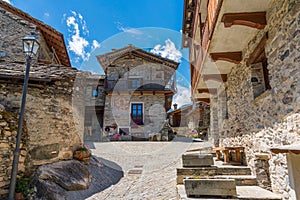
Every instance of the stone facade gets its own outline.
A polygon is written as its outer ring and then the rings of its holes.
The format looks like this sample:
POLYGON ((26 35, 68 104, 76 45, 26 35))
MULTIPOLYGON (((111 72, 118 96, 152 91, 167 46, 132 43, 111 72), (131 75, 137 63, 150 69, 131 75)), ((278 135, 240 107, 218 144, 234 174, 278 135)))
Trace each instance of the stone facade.
MULTIPOLYGON (((2 112, 0 108, 0 167, 1 165, 0 172, 0 198, 5 196, 8 192, 9 183, 10 183, 9 177, 11 174, 13 158, 13 149, 14 151, 16 141, 15 138, 17 134, 18 116, 12 113, 3 111, 2 112)), ((27 157, 28 153, 28 134, 26 125, 26 121, 23 125, 21 142, 20 147, 21 152, 20 153, 19 163, 18 168, 19 174, 25 173, 26 163, 28 161, 27 157)))
MULTIPOLYGON (((16 62, 25 63, 25 56, 23 52, 22 41, 25 35, 29 35, 31 31, 35 31, 39 40, 40 44, 40 48, 37 56, 38 60, 47 63, 59 64, 59 62, 53 54, 46 43, 46 41, 42 34, 37 31, 37 26, 34 24, 22 18, 11 12, 9 12, 4 9, 0 7, 0 25, 1 29, 0 40, 0 62, 16 62)), ((36 60, 36 56, 32 59, 36 60)), ((5 3, 0 2, 4 5, 5 3)))
POLYGON ((25 58, 24 54, 22 50, 22 38, 30 33, 30 31, 35 30, 36 26, 24 20, 16 20, 19 18, 15 16, 15 15, 0 8, 0 26, 1 28, 0 51, 3 55, 0 55, 0 59, 3 63, 3 61, 10 62, 16 62, 14 61, 24 62, 25 58))
MULTIPOLYGON (((228 119, 223 117, 224 121, 220 127, 220 145, 233 146, 245 146, 247 163, 254 169, 255 167, 256 154, 265 153, 270 154, 269 167, 271 183, 271 187, 274 192, 279 193, 286 199, 290 198, 292 192, 288 182, 288 176, 286 158, 284 154, 275 155, 270 153, 269 148, 274 146, 300 143, 300 113, 300 84, 299 80, 300 74, 299 67, 300 51, 300 3, 296 0, 271 0, 267 12, 267 25, 263 30, 259 30, 243 51, 243 59, 240 64, 236 65, 228 75, 228 80, 226 84, 228 119), (264 81, 258 70, 260 66, 256 65, 247 65, 249 57, 266 33, 268 37, 265 47, 265 52, 267 60, 268 77, 271 89, 264 88, 260 83, 264 81)), ((212 100, 212 115, 214 112, 215 102, 212 100)), ((225 105, 219 107, 219 113, 223 110, 225 105)), ((213 123, 211 127, 216 127, 213 123)))
POLYGON ((6 195, 10 178, 17 125, 18 123, 17 116, 11 113, 19 113, 21 101, 25 70, 26 55, 22 51, 22 39, 32 31, 36 31, 40 44, 38 55, 32 58, 31 63, 24 118, 27 126, 23 128, 22 135, 21 153, 18 176, 25 172, 27 175, 35 170, 37 166, 73 158, 73 151, 78 148, 83 139, 84 127, 85 99, 86 77, 92 74, 80 71, 70 67, 62 66, 61 63, 69 63, 68 56, 64 50, 65 46, 59 46, 63 41, 63 36, 59 32, 6 3, 1 0, 0 8, 0 104, 4 106, 7 112, 0 112, 0 147, 1 151, 0 160, 1 165, 0 180, 0 194, 6 195), (68 58, 60 63, 59 58, 68 58), (59 48, 60 52, 55 52, 55 48, 59 48), (48 31, 46 36, 43 31, 48 31))
MULTIPOLYGON (((73 92, 73 85, 77 70, 60 66, 61 67, 39 66, 32 66, 32 72, 37 72, 38 71, 43 75, 47 74, 51 78, 51 74, 47 73, 43 74, 41 69, 43 69, 47 72, 52 69, 56 75, 56 80, 45 82, 44 78, 39 79, 40 82, 29 81, 29 86, 27 96, 25 115, 29 136, 29 149, 32 165, 40 165, 57 161, 61 159, 72 159, 73 150, 78 147, 81 140, 83 131, 80 127, 80 119, 75 119, 75 114, 76 110, 84 110, 84 106, 78 108, 72 103, 73 95, 76 95, 77 102, 80 97, 79 88, 77 92, 73 92), (69 78, 58 79, 62 75, 69 78)), ((0 66, 3 71, 8 68, 14 73, 14 80, 2 79, 0 83, 0 103, 4 105, 8 111, 18 113, 21 99, 23 83, 17 83, 18 77, 17 71, 6 65, 6 66, 0 66)), ((22 66, 18 65, 15 67, 22 69, 22 66)), ((10 73, 6 71, 8 75, 10 73)))
POLYGON ((104 113, 104 122, 103 127, 112 127, 113 124, 117 124, 118 128, 124 130, 132 136, 143 138, 148 138, 150 133, 156 133, 160 131, 166 119, 166 113, 170 108, 172 104, 172 97, 175 91, 175 79, 173 75, 179 64, 163 58, 129 45, 129 46, 111 52, 103 55, 97 56, 98 60, 105 72, 106 77, 105 86, 106 95, 104 113), (133 106, 139 105, 139 111, 134 111, 133 106), (139 116, 135 114, 138 119, 132 117, 134 112, 139 112, 139 116))
POLYGON ((104 121, 104 126, 110 126, 114 123, 118 123, 117 124, 119 128, 129 128, 130 134, 137 137, 148 138, 150 133, 156 133, 160 131, 164 122, 166 118, 166 113, 164 107, 165 96, 163 94, 157 95, 150 94, 148 95, 131 95, 133 96, 125 95, 121 95, 117 98, 131 99, 130 100, 125 108, 121 110, 117 110, 113 105, 112 100, 113 96, 109 95, 106 96, 105 108, 104 121), (141 103, 143 104, 144 125, 134 125, 131 123, 130 112, 130 102, 141 103))
POLYGON ((105 99, 104 83, 105 77, 104 75, 96 75, 92 74, 92 75, 87 76, 85 80, 86 84, 85 97, 85 101, 84 134, 84 141, 101 141, 102 136, 103 118, 105 99))

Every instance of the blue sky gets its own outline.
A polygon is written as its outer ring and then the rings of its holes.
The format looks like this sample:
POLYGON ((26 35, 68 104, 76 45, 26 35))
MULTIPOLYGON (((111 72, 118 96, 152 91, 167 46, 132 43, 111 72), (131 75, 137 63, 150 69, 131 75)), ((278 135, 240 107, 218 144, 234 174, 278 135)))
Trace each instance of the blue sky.
MULTIPOLYGON (((90 0, 86 1, 78 0, 68 0, 64 1, 52 0, 5 0, 16 7, 36 18, 51 26, 63 34, 65 39, 71 61, 73 67, 84 70, 88 70, 97 73, 102 73, 101 66, 95 61, 95 56, 109 51, 113 48, 122 48, 128 44, 132 44, 140 48, 143 48, 166 57, 181 62, 177 75, 180 85, 188 89, 189 87, 190 74, 188 64, 188 54, 187 49, 181 49, 181 35, 183 8, 183 0, 98 0, 90 0)), ((189 93, 186 90, 180 101, 183 101, 189 93)))

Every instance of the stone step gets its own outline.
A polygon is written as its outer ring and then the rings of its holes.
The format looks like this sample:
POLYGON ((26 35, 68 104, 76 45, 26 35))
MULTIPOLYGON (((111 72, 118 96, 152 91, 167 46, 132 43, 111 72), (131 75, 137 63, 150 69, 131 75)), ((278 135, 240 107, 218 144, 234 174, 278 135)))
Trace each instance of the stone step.
POLYGON ((200 152, 190 152, 188 153, 184 153, 182 156, 182 166, 185 167, 197 167, 210 166, 214 164, 213 157, 213 155, 211 154, 200 154, 200 152))
POLYGON ((209 179, 185 179, 184 182, 185 190, 188 197, 192 196, 196 197, 207 196, 213 196, 228 197, 232 197, 237 195, 236 188, 235 180, 233 179, 214 179, 216 178, 211 179, 207 178, 209 179))
POLYGON ((181 184, 183 183, 183 179, 187 177, 191 177, 195 176, 204 177, 214 176, 221 175, 251 175, 251 170, 249 167, 243 166, 213 166, 209 167, 196 167, 190 168, 177 168, 177 184, 181 184))
MULTIPOLYGON (((244 200, 282 200, 282 198, 278 195, 257 186, 236 186, 237 196, 235 197, 230 198, 226 198, 226 200, 239 200, 237 199, 244 200)), ((185 188, 183 184, 179 184, 181 185, 177 185, 176 189, 177 195, 177 200, 225 200, 224 198, 220 197, 205 197, 193 198, 187 197, 187 195, 185 191, 185 188)))
POLYGON ((237 193, 238 195, 238 199, 245 200, 279 200, 283 199, 279 195, 267 190, 262 188, 258 186, 236 186, 237 193))
POLYGON ((214 176, 213 178, 224 179, 234 179, 237 186, 257 186, 257 181, 256 176, 250 175, 216 175, 218 176, 214 176))

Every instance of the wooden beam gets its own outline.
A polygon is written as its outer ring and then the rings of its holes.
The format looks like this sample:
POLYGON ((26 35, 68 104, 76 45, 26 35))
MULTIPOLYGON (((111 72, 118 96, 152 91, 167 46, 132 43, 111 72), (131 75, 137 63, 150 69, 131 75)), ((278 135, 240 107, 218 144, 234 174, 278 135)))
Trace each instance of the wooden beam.
POLYGON ((216 53, 210 53, 210 55, 213 61, 221 60, 231 62, 237 64, 239 64, 241 62, 242 58, 242 52, 218 52, 216 53))
POLYGON ((265 46, 268 38, 268 34, 266 33, 262 38, 258 45, 257 46, 254 50, 250 55, 248 60, 246 62, 247 65, 249 66, 249 65, 257 63, 262 62, 265 57, 265 46))
POLYGON ((201 93, 208 93, 212 95, 216 95, 217 93, 217 89, 215 88, 202 88, 198 89, 198 92, 201 93))
POLYGON ((227 74, 204 74, 202 75, 203 81, 212 80, 214 80, 220 82, 226 82, 227 80, 227 74))
POLYGON ((227 28, 232 26, 233 25, 242 25, 247 26, 253 28, 259 29, 263 29, 267 24, 266 17, 266 12, 252 12, 250 13, 225 13, 222 17, 221 21, 224 22, 224 26, 227 28))
POLYGON ((207 104, 210 104, 210 99, 208 98, 197 98, 197 101, 207 104))

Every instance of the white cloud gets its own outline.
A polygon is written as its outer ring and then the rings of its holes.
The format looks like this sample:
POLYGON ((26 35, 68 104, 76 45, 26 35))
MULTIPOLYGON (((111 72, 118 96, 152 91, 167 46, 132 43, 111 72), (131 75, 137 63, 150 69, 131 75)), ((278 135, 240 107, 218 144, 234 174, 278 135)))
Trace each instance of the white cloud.
POLYGON ((89 42, 83 37, 81 35, 81 31, 82 29, 83 33, 88 33, 87 26, 86 28, 86 23, 83 19, 82 15, 80 14, 76 15, 78 14, 74 11, 70 11, 72 12, 72 16, 67 17, 66 22, 69 29, 68 31, 71 33, 70 37, 68 40, 68 46, 69 50, 76 54, 78 56, 85 60, 88 59, 89 55, 86 51, 85 48, 89 46, 89 42))
POLYGON ((142 32, 134 28, 131 28, 127 27, 129 28, 122 27, 118 27, 118 29, 124 32, 132 34, 138 35, 142 34, 142 32))
POLYGON ((46 18, 50 17, 50 14, 46 12, 45 14, 44 12, 44 18, 46 18))
POLYGON ((190 87, 186 87, 179 85, 177 85, 177 93, 178 94, 174 95, 173 100, 173 105, 174 103, 178 104, 178 108, 179 108, 183 105, 192 103, 191 102, 191 91, 190 87))
POLYGON ((128 27, 124 27, 121 22, 115 22, 116 26, 117 24, 117 29, 124 32, 137 35, 143 34, 141 33, 143 32, 139 30, 134 28, 128 27))
POLYGON ((95 40, 93 40, 92 43, 92 50, 93 50, 100 47, 101 46, 99 42, 95 40))
POLYGON ((11 4, 10 0, 3 0, 3 1, 8 3, 11 4))
POLYGON ((159 44, 157 45, 150 51, 151 53, 159 55, 165 58, 166 58, 176 61, 174 62, 179 62, 181 61, 182 53, 178 50, 176 48, 174 43, 169 39, 168 38, 165 42, 165 46, 164 44, 163 46, 159 44))

